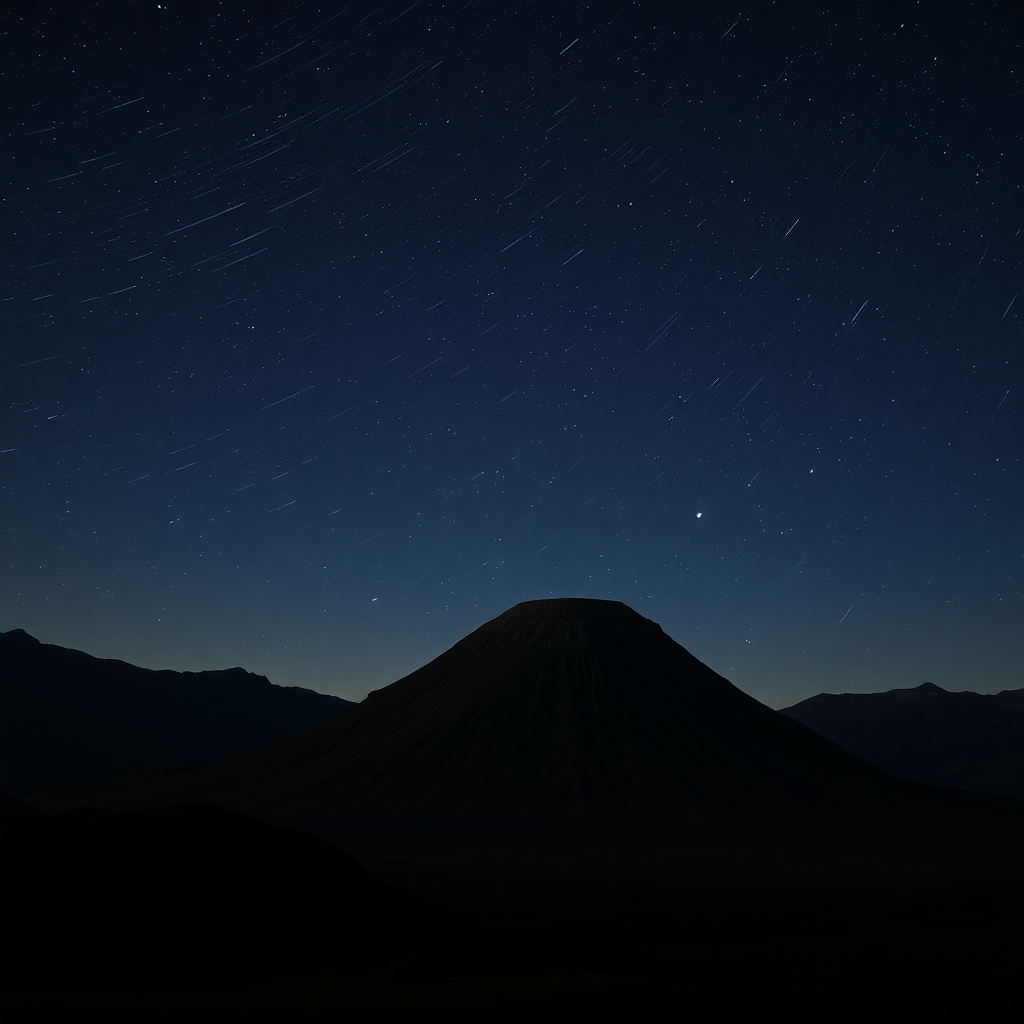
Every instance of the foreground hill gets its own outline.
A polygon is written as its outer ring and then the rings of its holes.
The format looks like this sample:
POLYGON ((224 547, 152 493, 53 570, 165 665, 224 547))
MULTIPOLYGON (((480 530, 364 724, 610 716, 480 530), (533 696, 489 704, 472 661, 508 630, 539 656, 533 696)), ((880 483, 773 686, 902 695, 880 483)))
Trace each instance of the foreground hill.
POLYGON ((126 780, 35 795, 32 801, 50 810, 85 805, 134 807, 183 801, 216 803, 277 823, 351 843, 395 840, 709 842, 756 839, 870 842, 884 835, 922 842, 1020 842, 1020 813, 997 799, 921 786, 895 779, 746 695, 692 656, 653 623, 619 602, 567 599, 522 603, 484 625, 420 670, 375 693, 344 715, 244 759, 143 785, 126 780))
POLYGON ((220 977, 269 969, 321 969, 344 961, 352 969, 383 964, 435 942, 458 942, 458 927, 420 901, 381 882, 347 854, 307 834, 273 829, 252 819, 211 806, 178 806, 125 813, 90 811, 0 820, 0 862, 5 880, 3 955, 0 959, 0 984, 61 984, 76 976, 92 983, 172 976, 182 972, 220 977))
POLYGON ((279 687, 240 668, 199 673, 148 670, 115 660, 99 659, 79 651, 41 643, 21 629, 0 633, 0 788, 21 796, 36 790, 145 769, 178 769, 219 762, 253 751, 326 720, 351 707, 351 702, 296 687, 279 687))
POLYGON ((837 743, 845 750, 901 778, 960 789, 991 793, 1024 801, 1024 689, 1009 690, 993 695, 947 691, 929 682, 912 689, 895 689, 883 693, 819 694, 780 711, 837 743))
POLYGON ((642 1022, 715 1021, 1014 1021, 1020 1017, 1020 863, 799 851, 560 846, 529 849, 437 844, 393 847, 370 870, 457 912, 449 915, 377 881, 346 855, 311 836, 272 829, 213 807, 177 807, 137 812, 79 812, 31 821, 0 823, 0 863, 8 880, 0 945, 0 1001, 8 1021, 99 1020, 106 1022, 257 1021, 642 1022), (459 919, 459 910, 492 923, 487 928, 459 919))
POLYGON ((21 818, 37 816, 41 813, 31 804, 14 796, 8 792, 0 790, 0 821, 10 818, 21 818))

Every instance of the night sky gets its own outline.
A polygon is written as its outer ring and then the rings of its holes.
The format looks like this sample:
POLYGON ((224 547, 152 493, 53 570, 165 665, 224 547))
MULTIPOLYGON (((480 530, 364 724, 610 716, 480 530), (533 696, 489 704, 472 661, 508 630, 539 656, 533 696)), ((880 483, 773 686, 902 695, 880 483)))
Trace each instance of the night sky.
POLYGON ((20 5, 3 23, 3 284, 0 307, 0 629, 24 628, 42 640, 152 667, 207 669, 240 664, 277 682, 357 698, 412 671, 515 602, 554 595, 622 599, 744 690, 776 708, 823 690, 876 690, 922 683, 987 692, 1021 686, 1024 661, 1024 280, 1024 50, 1013 6, 882 3, 857 6, 563 3, 178 4, 20 5))

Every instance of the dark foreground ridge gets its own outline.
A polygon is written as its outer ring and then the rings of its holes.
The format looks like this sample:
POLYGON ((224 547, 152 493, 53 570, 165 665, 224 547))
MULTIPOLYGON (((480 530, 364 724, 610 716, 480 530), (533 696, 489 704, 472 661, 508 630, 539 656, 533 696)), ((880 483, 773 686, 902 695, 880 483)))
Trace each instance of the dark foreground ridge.
POLYGON ((23 818, 39 816, 41 812, 33 805, 12 795, 5 791, 0 790, 0 821, 12 818, 23 818))
POLYGON ((49 810, 85 804, 130 807, 185 801, 217 803, 272 822, 348 842, 448 840, 536 842, 545 841, 709 842, 766 839, 861 842, 902 838, 923 843, 969 841, 1018 844, 1021 828, 1019 808, 994 798, 924 787, 892 778, 748 696, 689 654, 654 623, 619 602, 565 599, 522 603, 490 621, 418 671, 373 694, 346 714, 247 758, 140 786, 130 780, 35 796, 32 801, 49 810))
POLYGON ((217 976, 301 967, 309 970, 345 963, 352 969, 377 964, 436 942, 459 942, 459 926, 411 896, 381 882, 346 853, 307 834, 274 829, 252 819, 214 806, 180 806, 122 813, 86 810, 54 816, 8 817, 0 822, 0 855, 5 883, 0 985, 63 983, 75 977, 93 982, 193 974, 217 976))
POLYGON ((281 687, 240 668, 202 672, 154 671, 41 642, 20 628, 0 634, 0 787, 16 795, 141 770, 175 770, 220 762, 252 752, 328 719, 351 707, 351 702, 298 687, 281 687))
POLYGON ((277 829, 213 806, 175 806, 136 812, 82 811, 0 821, 0 859, 6 884, 0 956, 0 999, 10 1020, 95 1019, 107 1021, 310 1020, 548 1021, 811 1020, 1016 1020, 1019 1015, 1020 873, 1017 864, 868 856, 661 848, 564 846, 507 849, 437 844, 425 852, 394 846, 373 870, 428 893, 430 902, 495 920, 482 926, 383 882, 342 851, 309 835, 277 829))
POLYGON ((839 744, 843 749, 899 777, 920 782, 999 795, 1024 801, 1024 689, 1005 690, 997 694, 948 691, 929 682, 920 686, 877 693, 819 694, 780 711, 839 744))

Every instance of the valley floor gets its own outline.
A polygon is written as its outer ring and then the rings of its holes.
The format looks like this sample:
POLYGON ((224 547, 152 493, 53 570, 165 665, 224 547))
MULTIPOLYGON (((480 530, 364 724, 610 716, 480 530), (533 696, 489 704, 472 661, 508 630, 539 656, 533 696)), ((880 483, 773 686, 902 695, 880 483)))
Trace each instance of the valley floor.
POLYGON ((773 982, 744 980, 744 964, 734 964, 731 981, 721 976, 700 982, 685 968, 681 979, 662 968, 653 974, 550 972, 536 973, 500 972, 461 974, 452 971, 392 972, 260 978, 219 984, 183 984, 117 989, 72 989, 42 992, 9 991, 0 994, 0 1006, 6 1021, 20 1022, 99 1018, 107 1022, 304 1021, 563 1021, 720 1021, 935 1022, 985 1021, 1014 1023, 1019 1020, 1019 958, 1012 965, 1008 959, 989 963, 982 975, 970 976, 951 962, 944 973, 937 963, 921 974, 912 963, 871 974, 837 971, 823 977, 805 969, 803 981, 791 976, 773 982))
POLYGON ((606 847, 515 847, 394 846, 355 850, 358 859, 386 881, 404 887, 444 910, 486 923, 478 948, 424 948, 370 971, 337 970, 210 980, 111 981, 92 987, 80 983, 41 991, 11 989, 0 994, 0 1012, 9 1021, 39 1021, 76 1017, 114 1021, 683 1021, 1017 1021, 1024 942, 1021 864, 1011 859, 845 853, 606 847))

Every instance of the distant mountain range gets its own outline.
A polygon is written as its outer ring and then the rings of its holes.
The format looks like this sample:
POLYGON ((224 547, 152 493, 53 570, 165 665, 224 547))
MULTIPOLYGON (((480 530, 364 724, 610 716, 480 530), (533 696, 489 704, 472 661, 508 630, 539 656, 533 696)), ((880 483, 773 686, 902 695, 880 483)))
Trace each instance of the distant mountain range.
POLYGON ((949 692, 930 682, 917 687, 877 693, 818 694, 779 712, 837 743, 841 748, 901 778, 960 789, 991 793, 1024 801, 1024 689, 1008 690, 991 696, 970 692, 949 692))
MULTIPOLYGON (((566 955, 565 936, 615 944, 611 963, 620 963, 621 945, 681 952, 697 988, 707 980, 700 956, 721 956, 729 986, 755 963, 812 977, 814 1015, 821 1015, 820 979, 846 962, 851 981, 841 992, 860 991, 865 970, 846 958, 885 938, 902 975, 923 934, 953 927, 979 959, 970 995, 985 988, 991 958, 1017 938, 1024 808, 1013 800, 900 780, 748 696, 689 654, 655 624, 619 602, 568 599, 520 604, 485 624, 438 658, 347 711, 254 752, 197 769, 139 771, 26 794, 28 803, 0 791, 0 862, 7 885, 0 986, 49 988, 200 977, 200 981, 343 969, 392 979, 403 1000, 438 976, 476 972, 482 957, 499 966, 525 956, 543 976, 566 955), (518 930, 507 941, 468 923, 469 918, 518 930), (346 843, 377 878, 325 839, 346 843), (806 964, 821 953, 820 974, 806 964)), ((279 688, 246 673, 154 673, 43 645, 19 633, 0 635, 0 661, 6 703, 0 706, 0 755, 79 757, 95 772, 97 747, 147 735, 164 755, 214 705, 231 725, 254 693, 319 697, 279 688), (158 695, 166 685, 179 692, 180 702, 158 695)), ((354 1020, 350 986, 330 983, 354 1020)), ((294 1017, 306 982, 284 991, 294 1017)), ((587 1018, 603 1019, 604 995, 587 1018)), ((870 1006, 887 1004, 871 989, 870 1006)))
POLYGON ((221 762, 262 748, 345 712, 353 703, 302 688, 277 686, 240 668, 201 672, 154 671, 52 645, 43 644, 22 629, 0 633, 0 788, 20 797, 34 791, 142 770, 164 772, 221 762))
POLYGON ((688 653, 657 625, 619 602, 561 598, 520 604, 484 625, 424 667, 369 696, 353 709, 275 746, 224 764, 157 779, 121 779, 31 795, 31 801, 49 812, 83 806, 132 808, 180 803, 215 803, 277 825, 303 829, 336 841, 664 842, 695 843, 734 841, 955 844, 1021 842, 1021 816, 1012 801, 902 781, 842 750, 835 743, 749 697, 688 653))

